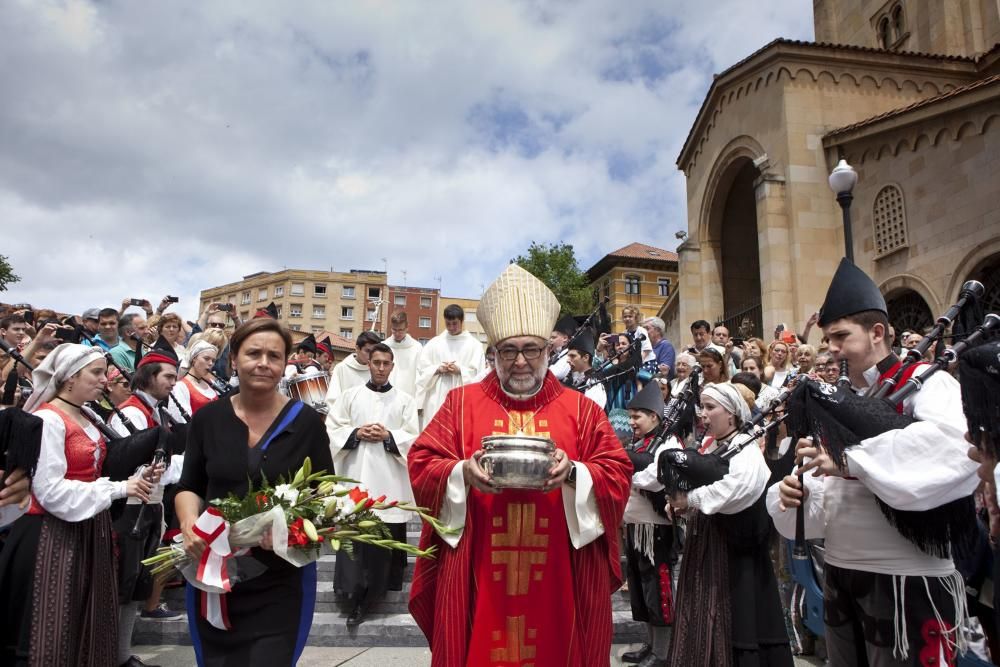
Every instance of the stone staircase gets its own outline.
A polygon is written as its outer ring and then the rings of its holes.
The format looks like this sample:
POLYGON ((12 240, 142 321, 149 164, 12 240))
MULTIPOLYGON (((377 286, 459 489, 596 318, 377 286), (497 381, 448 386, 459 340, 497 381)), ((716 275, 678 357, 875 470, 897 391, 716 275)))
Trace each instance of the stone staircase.
MULTIPOLYGON (((323 554, 318 563, 318 586, 314 618, 308 644, 314 646, 372 647, 377 646, 427 646, 427 641, 407 609, 415 557, 410 556, 402 591, 389 591, 381 602, 374 605, 363 624, 349 629, 344 622, 351 610, 350 604, 339 600, 332 589, 337 554, 323 554)), ((133 645, 191 645, 186 616, 177 619, 157 621, 138 618, 133 637, 133 645)), ((632 620, 627 592, 619 591, 613 594, 614 644, 638 643, 646 637, 643 625, 632 620)), ((185 611, 183 588, 167 589, 164 598, 169 608, 185 611)), ((407 540, 415 545, 419 540, 420 522, 409 522, 407 540)))

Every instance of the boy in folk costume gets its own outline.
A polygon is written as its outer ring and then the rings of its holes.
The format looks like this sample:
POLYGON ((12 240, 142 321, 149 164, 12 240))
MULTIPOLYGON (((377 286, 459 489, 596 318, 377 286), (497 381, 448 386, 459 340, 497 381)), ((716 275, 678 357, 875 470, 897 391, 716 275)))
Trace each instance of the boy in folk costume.
MULTIPOLYGON (((914 419, 904 428, 892 428, 847 447, 841 459, 806 438, 797 442, 797 460, 805 462, 805 493, 794 474, 768 489, 768 509, 780 533, 791 539, 795 533, 795 508, 806 513, 805 538, 825 538, 826 554, 824 592, 826 639, 831 665, 955 665, 956 649, 965 644, 959 628, 965 616, 965 585, 952 560, 950 545, 972 513, 969 497, 977 486, 976 465, 966 457, 965 425, 957 382, 946 373, 937 373, 896 410, 883 404, 882 422, 895 422, 894 416, 914 419)), ((889 348, 887 306, 876 284, 846 258, 837 269, 818 319, 837 361, 847 360, 852 390, 859 393, 895 374, 901 363, 889 348)), ((862 419, 878 419, 873 398, 862 419)), ((851 415, 840 413, 841 422, 851 415)))

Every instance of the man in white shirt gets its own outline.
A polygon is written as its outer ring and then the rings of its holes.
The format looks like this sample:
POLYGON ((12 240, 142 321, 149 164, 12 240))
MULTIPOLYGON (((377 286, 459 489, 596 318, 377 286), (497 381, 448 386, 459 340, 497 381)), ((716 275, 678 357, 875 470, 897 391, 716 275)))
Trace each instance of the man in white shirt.
POLYGON ((382 340, 377 333, 370 331, 364 331, 356 338, 356 352, 339 363, 334 367, 330 377, 326 399, 327 407, 331 410, 337 399, 347 390, 353 387, 364 385, 370 379, 370 373, 368 365, 370 350, 382 340))
POLYGON ((421 427, 429 423, 440 407, 451 389, 473 382, 485 366, 483 344, 469 333, 463 330, 465 313, 459 305, 451 304, 444 309, 446 330, 428 342, 421 352, 417 371, 415 399, 420 413, 421 427))
MULTIPOLYGON (((790 539, 794 537, 796 510, 805 512, 805 539, 826 537, 824 597, 827 648, 831 665, 878 665, 953 664, 955 646, 964 646, 965 637, 955 629, 964 622, 965 585, 952 560, 950 542, 966 529, 961 520, 975 521, 970 497, 977 485, 976 464, 966 457, 965 425, 957 382, 946 373, 937 373, 925 382, 922 389, 902 403, 902 413, 918 420, 905 427, 888 430, 847 448, 842 460, 804 438, 797 443, 797 461, 804 461, 805 495, 797 477, 791 474, 768 490, 767 507, 779 531, 790 539)), ((895 374, 901 364, 891 351, 886 304, 877 286, 846 258, 839 266, 818 319, 837 361, 847 359, 852 388, 859 393, 895 374)))
POLYGON ((416 379, 418 362, 423 347, 408 334, 408 319, 405 312, 400 311, 393 314, 390 319, 391 336, 383 342, 392 349, 394 357, 394 367, 390 381, 395 388, 413 397, 416 393, 416 379))
MULTIPOLYGON (((412 503, 413 499, 406 464, 408 450, 418 433, 418 421, 412 397, 391 385, 389 379, 394 369, 393 350, 384 343, 372 345, 369 357, 370 379, 363 385, 347 389, 336 402, 326 420, 335 467, 338 473, 365 484, 371 497, 386 496, 389 501, 412 503)), ((353 600, 355 605, 347 620, 348 627, 362 622, 370 606, 382 598, 386 590, 401 590, 406 559, 406 552, 386 550, 378 546, 355 545, 354 557, 337 557, 334 589, 353 600)), ((408 513, 397 509, 377 511, 395 540, 405 542, 408 513)))

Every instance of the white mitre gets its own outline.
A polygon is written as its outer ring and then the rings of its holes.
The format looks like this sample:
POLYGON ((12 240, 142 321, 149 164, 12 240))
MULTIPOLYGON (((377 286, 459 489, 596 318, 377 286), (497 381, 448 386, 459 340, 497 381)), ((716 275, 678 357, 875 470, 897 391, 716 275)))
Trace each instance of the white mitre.
POLYGON ((477 309, 477 318, 485 330, 490 344, 494 345, 507 338, 519 336, 534 336, 548 341, 560 312, 560 304, 553 292, 535 276, 516 264, 510 264, 504 271, 484 292, 477 309))

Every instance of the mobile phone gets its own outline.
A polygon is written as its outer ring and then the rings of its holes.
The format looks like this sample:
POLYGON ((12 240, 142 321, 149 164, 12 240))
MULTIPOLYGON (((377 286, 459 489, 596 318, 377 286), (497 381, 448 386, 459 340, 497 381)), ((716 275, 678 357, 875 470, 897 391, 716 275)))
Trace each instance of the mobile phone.
POLYGON ((23 314, 23 318, 25 322, 30 326, 34 326, 34 312, 31 310, 26 310, 23 314))
POLYGON ((218 310, 228 312, 232 312, 234 308, 233 304, 227 303, 225 304, 221 304, 218 306, 218 310))
POLYGON ((58 328, 55 332, 55 337, 60 340, 66 342, 77 343, 79 338, 75 329, 58 328))
POLYGON ((177 303, 179 300, 179 298, 175 296, 167 296, 165 299, 166 302, 171 303, 177 303))
POLYGON ((132 298, 131 300, 130 298, 130 305, 133 306, 143 306, 143 300, 137 299, 132 298))

